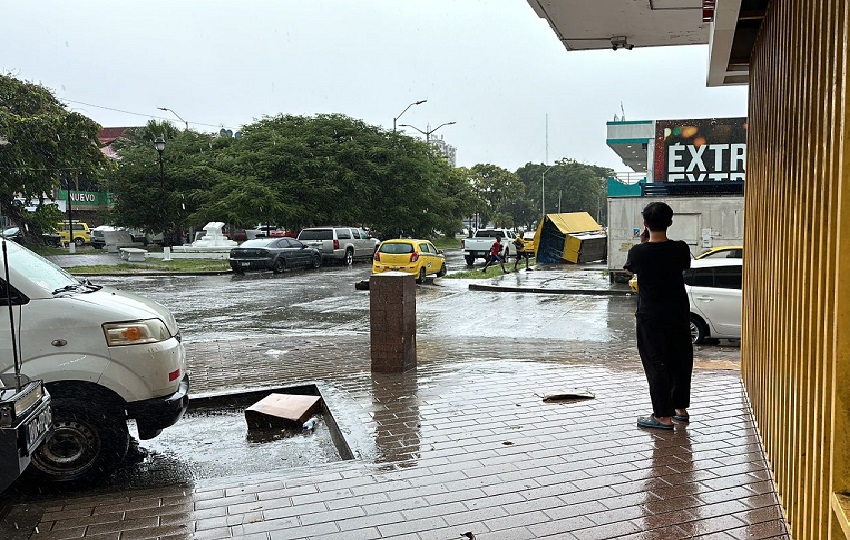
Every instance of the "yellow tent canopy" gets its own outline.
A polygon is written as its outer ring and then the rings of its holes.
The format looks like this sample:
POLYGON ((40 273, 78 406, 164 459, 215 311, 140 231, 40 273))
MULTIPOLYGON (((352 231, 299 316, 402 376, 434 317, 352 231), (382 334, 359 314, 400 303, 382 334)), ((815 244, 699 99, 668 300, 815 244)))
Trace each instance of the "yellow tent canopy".
POLYGON ((536 256, 538 263, 554 263, 564 261, 580 263, 607 259, 607 236, 600 225, 586 211, 569 213, 547 214, 539 225, 535 236, 536 256))

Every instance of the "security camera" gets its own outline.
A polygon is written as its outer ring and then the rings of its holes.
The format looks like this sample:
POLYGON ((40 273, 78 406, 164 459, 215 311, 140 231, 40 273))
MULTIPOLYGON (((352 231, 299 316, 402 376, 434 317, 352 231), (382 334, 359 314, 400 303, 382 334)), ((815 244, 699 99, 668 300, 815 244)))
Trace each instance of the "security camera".
POLYGON ((633 50, 633 45, 628 43, 626 36, 619 36, 610 38, 612 49, 616 51, 620 48, 624 48, 628 50, 633 50))

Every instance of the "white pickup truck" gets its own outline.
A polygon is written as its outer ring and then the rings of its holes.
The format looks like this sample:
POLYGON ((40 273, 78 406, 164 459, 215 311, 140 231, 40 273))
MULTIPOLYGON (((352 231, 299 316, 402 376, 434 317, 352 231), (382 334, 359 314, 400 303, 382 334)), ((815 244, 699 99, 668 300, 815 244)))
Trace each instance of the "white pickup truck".
POLYGON ((512 244, 517 234, 507 229, 487 228, 477 230, 473 237, 462 239, 461 246, 465 253, 466 262, 468 266, 472 266, 476 258, 481 258, 486 259, 494 242, 496 237, 502 237, 503 255, 506 249, 508 257, 516 257, 516 247, 512 244))

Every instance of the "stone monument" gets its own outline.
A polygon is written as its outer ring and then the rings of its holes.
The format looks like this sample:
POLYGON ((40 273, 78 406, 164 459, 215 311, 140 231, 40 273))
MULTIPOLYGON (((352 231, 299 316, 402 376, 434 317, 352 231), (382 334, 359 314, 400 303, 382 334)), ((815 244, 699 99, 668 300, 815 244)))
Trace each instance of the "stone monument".
POLYGON ((224 226, 224 222, 208 222, 203 228, 206 235, 192 243, 192 248, 210 248, 233 247, 238 246, 237 242, 226 238, 222 232, 224 226))

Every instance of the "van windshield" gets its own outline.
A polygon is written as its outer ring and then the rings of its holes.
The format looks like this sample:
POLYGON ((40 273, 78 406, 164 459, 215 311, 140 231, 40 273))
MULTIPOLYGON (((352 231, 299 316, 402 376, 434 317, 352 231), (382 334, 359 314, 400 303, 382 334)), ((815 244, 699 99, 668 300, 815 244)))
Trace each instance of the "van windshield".
POLYGON ((48 260, 29 250, 20 248, 9 250, 10 265, 17 269, 39 287, 50 293, 59 289, 79 286, 80 282, 63 269, 48 260))

